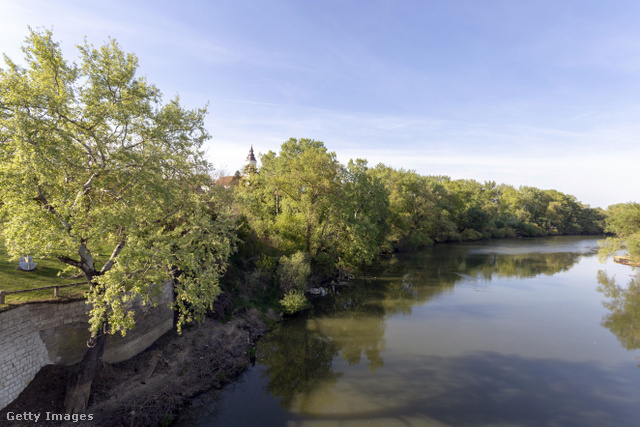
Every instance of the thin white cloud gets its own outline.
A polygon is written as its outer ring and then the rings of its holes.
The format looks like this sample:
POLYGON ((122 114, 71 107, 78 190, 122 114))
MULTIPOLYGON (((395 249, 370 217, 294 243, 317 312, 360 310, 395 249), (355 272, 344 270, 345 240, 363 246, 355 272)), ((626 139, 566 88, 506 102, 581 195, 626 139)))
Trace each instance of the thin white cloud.
POLYGON ((582 6, 578 18, 548 17, 543 7, 530 4, 519 9, 528 20, 518 22, 517 30, 504 18, 490 32, 480 24, 470 33, 456 8, 442 7, 440 12, 454 28, 418 26, 395 20, 403 14, 394 9, 390 17, 387 10, 374 5, 364 11, 347 3, 338 8, 346 16, 287 0, 250 12, 253 20, 247 21, 246 5, 230 4, 197 8, 215 19, 236 19, 238 24, 258 27, 239 31, 235 21, 212 26, 207 19, 197 20, 192 9, 163 4, 114 1, 106 7, 83 2, 0 1, 0 49, 14 59, 22 58, 19 48, 27 32, 26 25, 52 27, 66 54, 86 36, 97 46, 110 35, 140 58, 142 71, 166 93, 180 92, 185 105, 198 107, 212 99, 206 124, 213 138, 206 144, 213 163, 232 172, 241 168, 251 143, 260 152, 275 150, 290 137, 308 137, 321 140, 345 162, 353 156, 425 173, 559 189, 593 205, 639 198, 626 183, 639 182, 637 138, 640 132, 636 71, 640 70, 640 31, 630 19, 622 20, 621 6, 611 13, 593 5, 582 6), (389 28, 387 46, 371 41, 366 28, 389 28), (441 40, 441 30, 451 30, 450 37, 441 40), (363 18, 350 26, 347 16, 363 18))
POLYGON ((211 129, 214 140, 211 144, 226 152, 233 153, 233 157, 225 157, 227 163, 241 167, 250 144, 262 152, 279 149, 279 145, 290 137, 308 137, 323 140, 330 151, 335 151, 344 164, 351 158, 366 158, 372 166, 380 162, 395 167, 416 170, 420 173, 483 180, 493 180, 515 185, 531 185, 543 188, 552 188, 574 195, 587 204, 604 207, 617 201, 633 198, 628 189, 620 190, 618 180, 640 182, 640 173, 634 165, 640 157, 640 148, 628 144, 610 151, 612 141, 628 141, 640 132, 640 127, 634 123, 614 128, 603 127, 580 132, 542 127, 525 126, 449 121, 440 118, 408 119, 403 117, 354 113, 345 114, 317 109, 309 110, 268 105, 249 103, 240 120, 234 111, 230 117, 215 117, 211 129), (396 141, 397 132, 411 130, 403 135, 396 141), (362 138, 364 128, 368 137, 362 138))

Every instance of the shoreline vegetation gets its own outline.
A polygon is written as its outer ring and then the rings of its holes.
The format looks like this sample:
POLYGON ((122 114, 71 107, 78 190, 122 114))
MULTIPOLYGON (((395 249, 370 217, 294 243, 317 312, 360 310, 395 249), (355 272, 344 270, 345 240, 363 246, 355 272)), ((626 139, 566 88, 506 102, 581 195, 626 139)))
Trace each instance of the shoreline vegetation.
MULTIPOLYGON (((254 307, 246 309, 237 308, 231 317, 223 320, 215 319, 216 315, 212 313, 201 323, 186 325, 181 334, 174 330, 165 334, 146 350, 132 358, 120 363, 111 365, 103 362, 95 378, 88 407, 85 413, 92 415, 92 420, 82 424, 100 426, 107 420, 112 426, 169 426, 182 409, 198 396, 231 383, 255 362, 255 345, 261 336, 291 316, 283 316, 269 308, 265 313, 254 307)), ((37 375, 18 398, 0 412, 0 419, 6 419, 7 412, 20 413, 64 413, 65 381, 72 367, 57 365, 47 365, 37 375)), ((58 426, 59 422, 47 422, 43 419, 42 426, 58 426)))
MULTIPOLYGON (((114 40, 97 49, 86 43, 80 49, 82 65, 66 62, 50 31, 31 32, 24 47, 28 69, 5 58, 8 67, 0 73, 0 127, 5 138, 0 146, 0 226, 10 260, 29 255, 35 260, 56 259, 67 266, 63 273, 81 274, 90 284, 84 298, 93 306, 89 326, 92 334, 85 358, 73 369, 54 367, 59 382, 68 381, 63 413, 81 413, 104 407, 128 394, 109 395, 101 381, 91 388, 92 379, 101 372, 113 379, 119 367, 105 365, 101 359, 106 337, 136 327, 126 304, 138 295, 151 304, 155 297, 148 284, 174 280, 177 333, 165 339, 152 364, 149 350, 133 359, 165 368, 168 394, 153 399, 167 403, 167 418, 203 386, 192 388, 180 382, 187 372, 199 372, 192 380, 203 383, 210 375, 192 367, 206 359, 214 379, 222 372, 227 380, 235 369, 217 368, 246 356, 247 346, 225 341, 225 337, 239 336, 250 343, 282 314, 292 315, 309 307, 308 290, 339 286, 360 267, 394 251, 413 251, 439 243, 519 237, 614 234, 603 245, 603 256, 613 255, 625 242, 632 260, 640 254, 640 203, 613 205, 607 210, 592 208, 561 191, 427 175, 379 164, 371 168, 363 158, 341 164, 320 140, 290 138, 278 151, 262 154, 260 167, 249 163, 229 188, 215 184, 211 168, 200 147, 210 137, 202 123, 207 109, 185 110, 176 98, 163 105, 159 89, 136 76, 137 58, 122 51, 114 40), (166 355, 161 347, 184 350, 182 363, 166 355), (217 351, 230 345, 235 349, 231 354, 217 351)), ((139 418, 143 405, 126 413, 115 402, 108 412, 121 414, 123 423, 144 425, 159 423, 156 411, 147 419, 139 418)), ((142 368, 126 361, 119 381, 109 391, 131 382, 142 368)), ((13 402, 21 406, 33 389, 13 402)))

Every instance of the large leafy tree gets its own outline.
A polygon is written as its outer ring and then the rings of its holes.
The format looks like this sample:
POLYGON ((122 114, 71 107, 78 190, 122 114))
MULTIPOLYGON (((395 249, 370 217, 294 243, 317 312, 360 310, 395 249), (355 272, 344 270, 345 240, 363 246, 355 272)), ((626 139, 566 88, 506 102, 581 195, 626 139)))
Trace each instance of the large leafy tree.
POLYGON ((455 224, 451 220, 451 214, 452 206, 450 194, 443 186, 441 182, 446 177, 427 177, 419 175, 414 171, 401 169, 397 170, 380 164, 372 170, 372 174, 380 178, 385 185, 389 193, 389 219, 390 229, 389 238, 394 245, 399 248, 417 248, 431 244, 435 241, 446 241, 456 234, 455 224))
POLYGON ((613 255, 619 250, 626 246, 629 255, 635 263, 640 262, 640 203, 632 202, 628 203, 617 204, 609 206, 606 212, 605 227, 606 232, 615 234, 615 237, 610 237, 601 243, 601 249, 599 254, 601 259, 613 255))
POLYGON ((239 198, 244 204, 252 222, 262 235, 270 237, 279 247, 287 252, 303 251, 313 255, 321 248, 335 225, 341 199, 339 178, 342 168, 334 153, 327 151, 322 142, 309 139, 292 139, 282 144, 279 154, 271 151, 261 157, 262 165, 258 174, 249 173, 241 183, 239 190, 239 198))
POLYGON ((278 153, 270 151, 261 158, 262 165, 259 171, 248 171, 238 188, 237 196, 252 226, 262 238, 267 238, 284 253, 304 252, 321 264, 329 263, 344 266, 370 262, 379 252, 384 245, 387 232, 388 193, 381 179, 372 175, 365 160, 359 159, 352 161, 345 167, 337 161, 335 153, 329 152, 321 141, 291 138, 282 145, 278 153))
POLYGON ((389 229, 387 220, 389 215, 389 193, 381 178, 375 176, 367 166, 367 162, 361 158, 354 161, 350 160, 346 168, 344 168, 341 183, 341 199, 339 207, 340 215, 333 244, 337 250, 338 255, 348 264, 370 263, 380 251, 390 249, 386 243, 386 239, 389 229))
POLYGON ((219 293, 218 280, 235 243, 232 221, 204 195, 195 191, 206 175, 208 165, 199 147, 209 137, 202 124, 206 109, 185 110, 176 98, 162 105, 160 90, 135 74, 139 63, 134 55, 126 53, 112 40, 97 49, 86 43, 80 47, 80 64, 67 62, 50 31, 30 31, 23 48, 24 66, 5 57, 6 67, 0 71, 0 191, 3 203, 1 208, 6 220, 3 231, 9 253, 15 258, 27 254, 35 256, 54 256, 71 268, 79 269, 91 284, 88 300, 92 307, 90 320, 91 338, 87 352, 68 384, 66 412, 78 412, 85 408, 95 370, 103 353, 106 336, 119 331, 123 334, 135 325, 130 303, 135 296, 152 305, 160 283, 175 278, 176 302, 180 323, 201 317, 219 293))

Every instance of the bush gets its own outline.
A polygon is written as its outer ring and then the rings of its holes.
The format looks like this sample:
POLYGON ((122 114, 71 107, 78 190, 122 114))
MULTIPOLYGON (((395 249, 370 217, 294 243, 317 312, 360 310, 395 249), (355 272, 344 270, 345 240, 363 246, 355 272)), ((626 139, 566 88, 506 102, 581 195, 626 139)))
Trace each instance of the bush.
POLYGON ((287 292, 280 302, 281 306, 282 306, 285 313, 290 315, 303 310, 310 308, 310 304, 301 290, 292 290, 287 292))
POLYGON ((436 243, 437 242, 458 242, 462 240, 462 237, 460 233, 456 231, 449 231, 445 232, 439 232, 435 238, 436 243))
POLYGON ((462 231, 461 236, 463 241, 469 241, 480 240, 483 238, 483 234, 475 230, 471 229, 466 229, 462 231))
POLYGON ((503 238, 505 237, 505 233, 504 229, 492 229, 491 232, 491 237, 494 238, 503 238))
POLYGON ((501 230, 504 232, 504 237, 511 238, 516 237, 517 234, 515 229, 514 229, 510 227, 506 227, 501 230))
POLYGON ((538 237, 547 235, 546 231, 537 225, 532 223, 524 222, 519 225, 518 230, 522 236, 529 237, 538 237))
POLYGON ((432 246, 434 242, 426 233, 417 231, 410 234, 407 239, 406 243, 408 247, 413 250, 420 249, 428 246, 432 246))
POLYGON ((311 272, 310 265, 304 253, 298 252, 289 257, 283 256, 280 258, 277 273, 281 288, 286 293, 294 290, 298 290, 302 291, 306 290, 307 280, 311 272))

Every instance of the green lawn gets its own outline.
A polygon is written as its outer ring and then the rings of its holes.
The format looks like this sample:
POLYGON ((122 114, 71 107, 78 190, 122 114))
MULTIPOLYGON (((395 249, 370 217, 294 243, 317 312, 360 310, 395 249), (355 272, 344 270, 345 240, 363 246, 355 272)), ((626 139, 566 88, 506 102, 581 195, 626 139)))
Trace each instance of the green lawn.
MULTIPOLYGON (((85 278, 67 279, 58 277, 58 273, 63 270, 64 266, 58 259, 33 259, 37 264, 35 270, 28 272, 15 268, 19 265, 17 261, 10 261, 4 244, 4 240, 0 233, 0 289, 8 292, 49 286, 60 285, 82 282, 85 278)), ((33 301, 58 300, 81 298, 88 289, 88 285, 60 289, 59 298, 54 298, 52 289, 10 295, 6 296, 4 305, 0 305, 0 311, 15 305, 33 301)))

